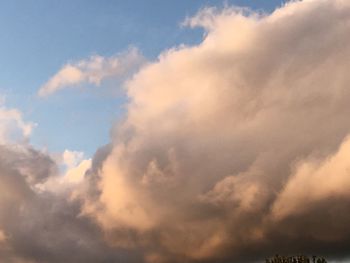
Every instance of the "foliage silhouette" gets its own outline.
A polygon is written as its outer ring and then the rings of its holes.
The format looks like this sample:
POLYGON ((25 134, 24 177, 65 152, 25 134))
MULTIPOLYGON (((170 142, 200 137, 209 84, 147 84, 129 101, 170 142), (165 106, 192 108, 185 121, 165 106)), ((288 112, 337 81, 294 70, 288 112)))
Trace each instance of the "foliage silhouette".
POLYGON ((322 257, 312 256, 310 259, 309 257, 304 255, 290 256, 281 256, 277 254, 274 257, 268 258, 264 261, 267 263, 327 263, 326 259, 322 257))

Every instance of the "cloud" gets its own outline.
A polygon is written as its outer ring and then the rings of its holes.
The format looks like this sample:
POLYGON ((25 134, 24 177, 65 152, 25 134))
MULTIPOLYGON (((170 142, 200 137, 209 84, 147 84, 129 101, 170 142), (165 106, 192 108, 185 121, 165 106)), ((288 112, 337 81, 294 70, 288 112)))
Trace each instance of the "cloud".
MULTIPOLYGON (((0 251, 1 258, 7 262, 85 262, 110 262, 114 260, 120 261, 127 253, 117 249, 111 250, 103 242, 98 228, 86 219, 79 217, 79 203, 70 201, 69 196, 64 194, 36 191, 35 185, 43 182, 54 175, 54 163, 44 155, 31 161, 33 165, 45 167, 47 176, 43 178, 36 174, 30 174, 38 180, 33 184, 26 180, 27 176, 20 170, 27 170, 26 163, 12 163, 20 160, 25 160, 32 155, 23 155, 19 152, 10 152, 1 148, 1 155, 0 166, 1 170, 0 185, 1 190, 0 199, 0 225, 7 237, 6 241, 7 251, 0 251), (12 154, 15 159, 11 162, 5 159, 12 154)), ((127 257, 132 261, 132 256, 127 257)))
POLYGON ((138 68, 145 62, 143 57, 136 48, 130 48, 128 51, 111 57, 103 57, 98 55, 94 55, 89 58, 88 59, 66 64, 39 89, 38 94, 41 97, 45 97, 51 95, 56 92, 63 89, 76 87, 81 84, 91 84, 99 86, 104 79, 115 77, 116 78, 124 79, 138 68))
POLYGON ((126 83, 129 100, 125 121, 114 129, 111 148, 92 168, 88 190, 79 194, 84 205, 82 214, 93 219, 103 229, 106 241, 112 246, 143 251, 145 262, 225 262, 258 260, 275 253, 320 253, 333 259, 349 257, 348 248, 350 237, 347 227, 350 211, 346 205, 349 201, 348 167, 347 162, 350 126, 348 121, 350 93, 348 87, 350 19, 350 3, 340 0, 323 0, 319 1, 293 1, 270 14, 257 14, 251 11, 228 7, 223 10, 205 9, 186 23, 192 26, 203 26, 207 32, 200 45, 169 49, 161 54, 156 62, 146 65, 126 83))
POLYGON ((39 187, 60 176, 70 176, 71 170, 65 175, 59 175, 57 166, 49 156, 28 146, 12 145, 0 145, 0 258, 6 262, 13 263, 56 262, 110 262, 123 260, 125 256, 130 262, 139 262, 137 255, 131 255, 126 251, 119 249, 111 248, 105 244, 98 228, 89 220, 80 216, 80 203, 71 199, 71 191, 57 191, 57 184, 55 189, 39 187))
POLYGON ((60 163, 55 161, 46 153, 38 150, 22 139, 30 135, 30 124, 22 120, 22 114, 16 109, 7 109, 4 105, 0 111, 1 115, 0 124, 3 139, 0 145, 0 257, 2 262, 11 263, 60 262, 105 262, 122 261, 125 256, 132 262, 139 262, 139 256, 130 254, 120 249, 111 248, 104 242, 99 228, 88 219, 80 216, 81 211, 80 204, 73 196, 74 191, 84 178, 85 173, 90 167, 91 160, 83 160, 83 153, 65 150, 62 157, 67 167, 66 171, 62 175, 59 170, 60 163), (12 140, 13 133, 18 133, 20 140, 12 140))
POLYGON ((82 152, 75 151, 65 150, 62 155, 63 163, 65 165, 69 168, 75 167, 78 163, 82 161, 84 157, 84 153, 82 152))
MULTIPOLYGON (((66 150, 56 163, 47 153, 40 152, 27 144, 7 142, 0 146, 0 246, 0 257, 8 262, 134 262, 157 263, 204 262, 253 262, 276 253, 291 254, 302 253, 323 255, 333 260, 349 259, 350 234, 348 223, 350 219, 350 191, 348 158, 350 149, 350 106, 349 76, 350 60, 350 3, 344 0, 292 1, 270 14, 257 14, 251 11, 227 7, 222 10, 204 9, 196 16, 186 22, 189 26, 202 26, 207 31, 202 43, 191 47, 181 46, 164 51, 155 62, 145 65, 124 84, 129 98, 125 118, 113 129, 110 143, 98 149, 92 160, 85 159, 83 153, 66 150), (66 168, 63 173, 59 173, 62 163, 66 168)), ((94 58, 71 66, 79 71, 70 69, 52 81, 48 94, 67 85, 73 85, 84 82, 97 84, 113 71, 104 58, 101 66, 93 67, 94 58)))
POLYGON ((0 104, 0 143, 3 144, 12 142, 13 143, 24 142, 28 141, 29 137, 30 136, 35 125, 34 123, 24 121, 22 114, 18 109, 9 109, 4 106, 0 104))
POLYGON ((0 230, 0 243, 2 243, 6 240, 6 236, 2 230, 0 230))
POLYGON ((92 161, 89 159, 84 159, 84 153, 76 151, 65 150, 62 155, 61 158, 57 158, 56 164, 61 164, 61 171, 57 174, 49 177, 42 183, 35 186, 38 190, 43 192, 47 191, 48 192, 59 194, 63 194, 64 193, 70 195, 74 192, 75 188, 79 188, 79 184, 83 183, 85 178, 85 174, 90 170, 92 161))
POLYGON ((273 209, 273 213, 277 219, 282 219, 286 217, 307 211, 308 207, 312 206, 316 203, 321 203, 332 198, 337 197, 346 199, 350 199, 350 180, 349 173, 350 169, 348 160, 350 151, 350 139, 345 139, 337 152, 321 160, 306 160, 299 164, 294 175, 292 175, 275 202, 273 209))

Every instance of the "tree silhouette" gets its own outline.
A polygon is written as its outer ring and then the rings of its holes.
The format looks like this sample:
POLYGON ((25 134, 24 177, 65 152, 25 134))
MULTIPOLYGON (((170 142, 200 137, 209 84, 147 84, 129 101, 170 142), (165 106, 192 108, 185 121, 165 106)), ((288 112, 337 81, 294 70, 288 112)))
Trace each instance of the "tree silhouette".
MULTIPOLYGON (((311 263, 311 261, 309 257, 305 255, 289 256, 281 256, 277 254, 273 257, 267 258, 265 259, 265 263, 311 263)), ((327 263, 326 259, 323 257, 312 256, 312 263, 327 263)))

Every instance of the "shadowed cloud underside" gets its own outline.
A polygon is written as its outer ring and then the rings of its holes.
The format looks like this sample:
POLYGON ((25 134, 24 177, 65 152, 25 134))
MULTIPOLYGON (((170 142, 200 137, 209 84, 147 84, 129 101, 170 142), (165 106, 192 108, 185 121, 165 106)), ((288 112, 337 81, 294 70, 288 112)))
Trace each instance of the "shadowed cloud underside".
MULTIPOLYGON (((6 140, 0 148, 0 244, 0 254, 10 262, 133 262, 160 263, 207 262, 239 262, 259 260, 276 252, 287 254, 316 253, 334 260, 349 258, 350 234, 348 224, 350 217, 350 161, 349 85, 350 51, 350 2, 343 0, 307 0, 291 2, 267 15, 233 7, 221 9, 205 8, 184 23, 189 26, 204 28, 206 33, 201 43, 194 46, 180 46, 164 51, 156 61, 145 64, 123 84, 129 101, 123 121, 113 127, 109 144, 98 149, 92 160, 83 160, 79 153, 65 152, 63 159, 68 168, 64 175, 59 172, 60 163, 47 153, 36 150, 25 142, 15 144, 6 140)), ((84 65, 102 61, 97 71, 76 63, 77 70, 89 69, 84 78, 71 78, 69 64, 61 69, 38 93, 48 95, 68 85, 77 84, 81 81, 97 83, 113 69, 103 63, 111 59, 92 57, 84 65)), ((30 129, 17 117, 13 117, 20 127, 30 129)))

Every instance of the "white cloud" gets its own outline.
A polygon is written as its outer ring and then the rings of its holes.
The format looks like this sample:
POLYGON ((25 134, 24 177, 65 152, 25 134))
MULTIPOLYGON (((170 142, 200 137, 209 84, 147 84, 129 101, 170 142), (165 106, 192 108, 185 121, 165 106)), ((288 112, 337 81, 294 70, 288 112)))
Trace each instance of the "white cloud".
POLYGON ((18 109, 9 109, 2 105, 0 105, 0 143, 3 144, 12 142, 13 143, 23 143, 28 141, 33 129, 35 125, 34 123, 24 121, 22 114, 18 109))
POLYGON ((69 168, 74 167, 83 160, 84 156, 84 152, 74 151, 69 150, 65 150, 62 155, 63 163, 65 165, 69 168))
POLYGON ((48 177, 46 181, 36 185, 35 188, 42 192, 46 191, 58 194, 68 193, 68 195, 73 194, 72 196, 73 198, 74 193, 70 193, 79 188, 79 184, 82 184, 84 181, 86 172, 91 168, 92 159, 84 159, 84 153, 77 151, 65 150, 62 154, 61 158, 56 158, 59 160, 56 160, 58 164, 61 164, 61 171, 54 176, 48 177))
POLYGON ((92 84, 99 86, 104 79, 115 77, 123 79, 133 72, 144 63, 144 59, 137 49, 131 47, 127 52, 111 57, 104 57, 97 55, 92 56, 88 59, 66 64, 39 89, 38 94, 39 96, 44 97, 51 95, 56 92, 63 89, 76 87, 80 84, 92 84))

